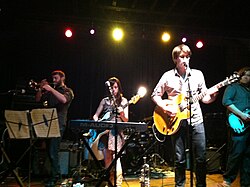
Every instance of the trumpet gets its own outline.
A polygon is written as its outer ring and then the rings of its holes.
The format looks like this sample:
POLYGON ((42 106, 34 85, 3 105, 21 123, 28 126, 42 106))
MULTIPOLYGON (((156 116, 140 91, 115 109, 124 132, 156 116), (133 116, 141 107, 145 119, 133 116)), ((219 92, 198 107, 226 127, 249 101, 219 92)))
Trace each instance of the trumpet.
POLYGON ((38 89, 42 87, 41 86, 48 84, 54 87, 55 87, 55 83, 50 83, 46 81, 46 78, 43 82, 39 83, 38 83, 31 79, 29 82, 29 85, 32 89, 33 87, 36 91, 40 90, 38 89))

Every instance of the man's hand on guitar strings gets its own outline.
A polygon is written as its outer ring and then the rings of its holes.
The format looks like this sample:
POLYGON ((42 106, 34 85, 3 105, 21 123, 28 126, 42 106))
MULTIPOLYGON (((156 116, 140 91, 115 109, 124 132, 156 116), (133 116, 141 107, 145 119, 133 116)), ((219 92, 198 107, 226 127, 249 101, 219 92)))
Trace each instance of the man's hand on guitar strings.
POLYGON ((250 114, 242 112, 244 113, 240 116, 242 120, 247 121, 245 122, 249 122, 250 120, 250 114))
POLYGON ((175 105, 164 105, 162 108, 164 112, 165 113, 169 116, 171 117, 175 117, 178 111, 178 107, 175 105))
POLYGON ((117 110, 118 114, 122 113, 123 112, 124 114, 124 111, 122 107, 120 106, 121 107, 117 107, 117 110))

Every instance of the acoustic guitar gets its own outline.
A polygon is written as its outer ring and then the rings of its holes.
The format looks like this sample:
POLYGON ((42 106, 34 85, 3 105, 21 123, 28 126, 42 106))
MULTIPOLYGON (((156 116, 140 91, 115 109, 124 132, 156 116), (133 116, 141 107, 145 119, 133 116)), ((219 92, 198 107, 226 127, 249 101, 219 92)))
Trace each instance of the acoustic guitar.
MULTIPOLYGON (((180 123, 182 120, 190 118, 190 113, 189 108, 190 108, 187 103, 187 98, 184 94, 180 94, 170 101, 172 103, 168 106, 176 107, 177 108, 177 112, 175 116, 170 116, 166 113, 158 106, 155 107, 153 115, 154 119, 154 123, 156 127, 156 128, 161 134, 168 135, 172 135, 177 132, 180 126, 180 123)), ((192 99, 193 103, 197 102, 201 99, 214 88, 214 87, 218 89, 222 87, 230 84, 238 80, 239 76, 239 75, 235 73, 229 77, 210 88, 204 92, 201 93, 196 96, 192 99)))

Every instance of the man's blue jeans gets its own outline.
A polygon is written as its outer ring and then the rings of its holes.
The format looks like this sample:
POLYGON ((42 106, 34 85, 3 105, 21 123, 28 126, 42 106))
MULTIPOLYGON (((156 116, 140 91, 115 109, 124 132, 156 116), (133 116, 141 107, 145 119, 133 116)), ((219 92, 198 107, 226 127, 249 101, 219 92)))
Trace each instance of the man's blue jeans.
POLYGON ((192 139, 192 143, 193 159, 195 162, 196 186, 199 187, 205 187, 206 185, 206 141, 205 136, 204 125, 203 123, 193 126, 188 125, 186 120, 185 120, 181 122, 179 131, 173 135, 172 136, 172 141, 174 149, 175 155, 175 179, 176 187, 184 187, 186 178, 185 174, 186 168, 186 149, 189 148, 189 140, 192 139), (191 134, 191 136, 189 136, 189 131, 191 134))

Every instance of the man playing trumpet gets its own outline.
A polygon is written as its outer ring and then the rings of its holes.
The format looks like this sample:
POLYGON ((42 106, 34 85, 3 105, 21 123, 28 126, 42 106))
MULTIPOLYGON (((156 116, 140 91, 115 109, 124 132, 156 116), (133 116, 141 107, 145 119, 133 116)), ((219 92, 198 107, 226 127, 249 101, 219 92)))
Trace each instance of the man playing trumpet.
POLYGON ((47 186, 54 186, 57 182, 57 180, 61 177, 60 170, 59 161, 59 157, 60 143, 66 126, 68 109, 74 97, 74 94, 71 88, 68 88, 65 84, 65 73, 60 70, 56 70, 51 73, 51 74, 53 82, 54 87, 53 87, 48 83, 46 79, 42 80, 40 84, 39 83, 40 87, 37 90, 36 96, 35 98, 37 102, 43 102, 45 107, 51 108, 55 108, 57 109, 58 119, 61 137, 57 138, 51 138, 46 142, 46 146, 50 160, 51 164, 51 168, 50 179, 47 184, 44 185, 47 186))

